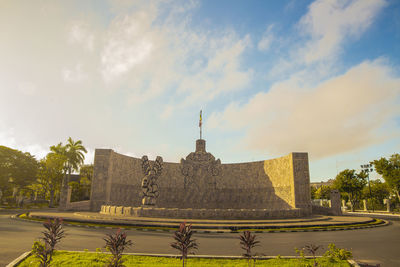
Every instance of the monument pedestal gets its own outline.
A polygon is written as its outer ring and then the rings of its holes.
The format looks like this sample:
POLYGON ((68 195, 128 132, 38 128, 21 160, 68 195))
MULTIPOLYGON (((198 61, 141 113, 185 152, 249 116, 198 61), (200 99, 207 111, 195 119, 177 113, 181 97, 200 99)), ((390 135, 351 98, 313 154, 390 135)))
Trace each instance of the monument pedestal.
POLYGON ((190 219, 243 219, 271 219, 294 218, 302 217, 310 215, 305 213, 302 209, 294 208, 296 209, 280 210, 256 209, 193 209, 189 208, 185 209, 173 208, 162 208, 144 205, 140 207, 124 207, 110 206, 102 205, 100 213, 102 214, 122 216, 147 217, 154 218, 167 218, 190 219))

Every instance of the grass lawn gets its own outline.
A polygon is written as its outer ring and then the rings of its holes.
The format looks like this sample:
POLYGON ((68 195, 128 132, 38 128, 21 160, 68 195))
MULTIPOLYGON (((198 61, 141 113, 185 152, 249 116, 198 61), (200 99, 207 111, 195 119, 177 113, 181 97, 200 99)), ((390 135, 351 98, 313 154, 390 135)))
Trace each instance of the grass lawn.
MULTIPOLYGON (((53 260, 51 266, 80 266, 84 267, 95 266, 105 266, 106 259, 111 257, 110 254, 87 252, 82 253, 76 252, 56 251, 53 257, 53 260)), ((125 255, 123 257, 125 266, 182 266, 182 261, 177 258, 143 256, 125 255)), ((187 261, 187 266, 202 266, 206 267, 219 266, 239 266, 248 267, 248 263, 246 259, 217 259, 195 258, 189 258, 187 261)), ((266 260, 256 260, 256 266, 280 266, 284 267, 309 266, 313 266, 313 259, 270 259, 266 260)), ((325 266, 344 267, 350 266, 347 261, 330 261, 326 258, 318 258, 319 266, 325 266)), ((30 267, 39 266, 37 259, 31 255, 17 266, 30 267)))

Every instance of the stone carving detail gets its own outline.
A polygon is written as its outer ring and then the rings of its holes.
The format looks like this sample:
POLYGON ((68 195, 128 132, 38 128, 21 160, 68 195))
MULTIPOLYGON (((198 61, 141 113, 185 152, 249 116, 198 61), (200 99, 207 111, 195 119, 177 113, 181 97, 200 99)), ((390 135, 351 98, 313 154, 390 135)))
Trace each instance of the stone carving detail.
POLYGON ((217 178, 221 173, 221 161, 215 158, 212 154, 205 151, 205 140, 199 139, 196 143, 196 151, 189 154, 185 159, 181 159, 181 164, 180 168, 181 172, 184 177, 184 184, 185 194, 184 205, 192 206, 195 205, 202 205, 215 202, 217 198, 217 178))
POLYGON ((156 205, 156 199, 158 198, 159 194, 158 188, 157 181, 160 176, 162 172, 163 166, 163 162, 162 157, 158 156, 152 166, 149 161, 147 156, 142 156, 142 170, 145 176, 142 180, 142 185, 141 183, 142 191, 141 196, 143 205, 156 205))
MULTIPOLYGON (((197 178, 210 177, 208 178, 218 176, 221 172, 221 163, 220 159, 216 160, 214 156, 210 153, 202 153, 192 152, 185 159, 181 159, 181 172, 185 178, 185 183, 184 187, 186 188, 193 184, 198 184, 199 181, 194 180, 195 176, 204 176, 197 178)), ((212 178, 208 183, 211 187, 215 188, 216 184, 215 178, 212 178)))

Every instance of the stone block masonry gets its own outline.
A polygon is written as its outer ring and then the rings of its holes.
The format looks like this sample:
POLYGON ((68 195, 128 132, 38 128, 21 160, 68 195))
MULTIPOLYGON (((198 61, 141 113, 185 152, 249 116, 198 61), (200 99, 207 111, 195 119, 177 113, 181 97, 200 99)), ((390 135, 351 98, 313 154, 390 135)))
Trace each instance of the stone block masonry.
POLYGON ((223 164, 205 149, 205 140, 196 140, 196 151, 191 153, 179 163, 163 162, 163 170, 157 182, 159 193, 155 207, 142 207, 141 186, 143 176, 141 159, 119 154, 109 149, 95 149, 94 176, 92 183, 90 206, 92 211, 99 211, 104 204, 102 212, 121 215, 156 216, 156 214, 166 214, 165 218, 183 213, 179 210, 185 210, 184 214, 201 218, 217 218, 242 217, 233 214, 228 210, 234 210, 234 214, 242 208, 242 214, 258 214, 262 217, 290 217, 303 216, 311 213, 311 203, 309 187, 308 153, 292 153, 283 157, 262 161, 232 164, 223 164), (152 208, 158 210, 152 212, 152 208), (204 209, 202 215, 200 209, 204 209))

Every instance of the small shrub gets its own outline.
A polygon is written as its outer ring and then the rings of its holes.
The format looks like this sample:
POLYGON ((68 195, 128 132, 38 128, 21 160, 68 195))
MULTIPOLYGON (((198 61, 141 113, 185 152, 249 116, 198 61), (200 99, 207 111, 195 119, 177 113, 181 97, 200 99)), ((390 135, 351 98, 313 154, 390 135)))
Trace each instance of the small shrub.
MULTIPOLYGON (((186 225, 186 222, 184 222, 180 224, 179 230, 174 233, 174 236, 175 242, 171 243, 171 247, 176 249, 180 251, 181 252, 181 256, 183 267, 185 266, 185 259, 190 251, 198 248, 198 243, 197 245, 196 240, 192 239, 193 231, 191 230, 192 224, 186 225)), ((194 254, 194 252, 191 253, 194 254)))
POLYGON ((32 247, 32 252, 35 257, 39 259, 40 265, 42 267, 44 267, 49 266, 51 259, 50 255, 51 255, 49 248, 43 243, 39 241, 35 241, 32 247))
POLYGON ((127 235, 125 232, 121 232, 121 228, 120 230, 119 228, 115 234, 107 234, 107 237, 103 239, 107 242, 106 243, 105 247, 110 253, 111 251, 112 256, 108 261, 108 266, 111 267, 121 267, 125 265, 123 265, 122 254, 125 249, 133 244, 130 240, 126 240, 127 235))
POLYGON ((305 259, 304 250, 303 249, 299 249, 295 247, 295 251, 297 255, 298 254, 301 258, 303 261, 305 259))
POLYGON ((326 251, 324 255, 324 257, 326 257, 330 259, 330 261, 333 261, 335 259, 343 260, 347 260, 352 258, 352 252, 345 249, 337 248, 335 244, 332 243, 328 245, 329 250, 326 251))
POLYGON ((49 266, 50 262, 51 262, 53 253, 56 245, 65 236, 65 232, 62 228, 62 218, 55 218, 53 221, 49 220, 42 224, 47 229, 41 233, 45 236, 41 239, 45 242, 43 243, 39 241, 35 241, 32 248, 32 253, 38 258, 40 262, 40 266, 43 267, 49 266))
POLYGON ((63 229, 62 228, 62 218, 55 218, 53 221, 49 220, 44 223, 43 224, 47 231, 43 231, 42 233, 43 233, 45 237, 43 239, 47 245, 48 243, 49 245, 52 250, 53 251, 57 243, 64 237, 65 237, 65 233, 63 229))
MULTIPOLYGON (((251 252, 252 248, 253 248, 260 245, 257 245, 261 242, 257 241, 256 240, 256 234, 252 235, 250 231, 245 231, 239 236, 241 248, 246 251, 245 252, 243 255, 244 257, 248 258, 248 263, 250 267, 250 259, 251 259, 256 255, 251 252)), ((255 264, 255 258, 254 260, 254 266, 255 264)))
POLYGON ((318 266, 318 262, 317 264, 315 256, 317 250, 323 246, 319 246, 312 244, 308 244, 310 245, 306 245, 303 249, 304 250, 311 254, 312 254, 313 258, 313 260, 314 266, 318 266))

